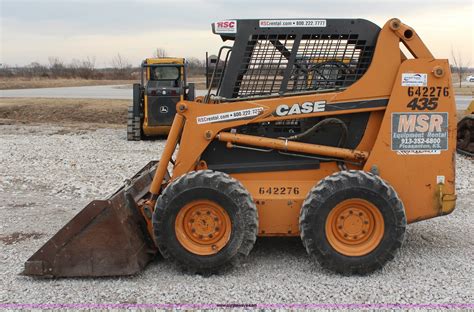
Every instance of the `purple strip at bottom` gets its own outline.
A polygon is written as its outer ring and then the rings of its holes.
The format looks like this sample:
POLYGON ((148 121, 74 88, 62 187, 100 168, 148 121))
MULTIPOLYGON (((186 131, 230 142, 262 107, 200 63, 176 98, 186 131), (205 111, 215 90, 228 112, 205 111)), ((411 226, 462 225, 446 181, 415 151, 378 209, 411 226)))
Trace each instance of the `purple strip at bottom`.
POLYGON ((62 304, 58 303, 44 304, 37 304, 8 303, 4 304, 0 304, 0 309, 131 309, 135 308, 140 309, 147 309, 151 308, 158 309, 208 309, 231 308, 279 309, 474 309, 474 303, 422 303, 408 304, 386 303, 368 303, 364 304, 352 303, 343 303, 339 304, 333 303, 307 304, 185 304, 149 304, 145 303, 139 304, 134 304, 122 303, 116 304, 68 303, 62 304))

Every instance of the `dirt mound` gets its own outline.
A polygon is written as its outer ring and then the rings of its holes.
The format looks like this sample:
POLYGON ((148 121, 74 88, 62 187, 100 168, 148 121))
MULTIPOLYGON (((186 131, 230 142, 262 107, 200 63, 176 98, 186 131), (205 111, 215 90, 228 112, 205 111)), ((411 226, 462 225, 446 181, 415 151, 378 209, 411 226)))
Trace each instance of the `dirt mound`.
POLYGON ((20 122, 59 123, 78 123, 111 124, 126 124, 127 112, 127 107, 131 102, 128 100, 78 99, 50 99, 4 98, 0 100, 0 119, 12 120, 20 122))

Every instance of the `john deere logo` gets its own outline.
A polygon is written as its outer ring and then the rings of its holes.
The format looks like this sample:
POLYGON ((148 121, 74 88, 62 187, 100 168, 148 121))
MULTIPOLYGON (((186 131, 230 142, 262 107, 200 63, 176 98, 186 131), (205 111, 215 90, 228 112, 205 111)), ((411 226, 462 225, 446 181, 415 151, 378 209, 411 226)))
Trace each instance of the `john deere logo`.
POLYGON ((169 110, 167 106, 160 106, 160 113, 168 113, 169 110))

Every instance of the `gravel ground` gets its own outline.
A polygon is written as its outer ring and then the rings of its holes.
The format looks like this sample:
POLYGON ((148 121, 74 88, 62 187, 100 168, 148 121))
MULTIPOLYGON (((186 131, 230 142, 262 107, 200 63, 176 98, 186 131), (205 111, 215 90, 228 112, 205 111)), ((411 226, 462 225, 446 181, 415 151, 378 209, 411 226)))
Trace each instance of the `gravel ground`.
POLYGON ((223 275, 208 278, 183 274, 168 262, 159 260, 151 264, 139 275, 127 278, 59 279, 43 280, 20 276, 24 261, 93 198, 102 198, 121 185, 122 181, 132 175, 150 160, 159 157, 164 141, 148 142, 126 142, 124 129, 81 130, 49 125, 28 126, 22 125, 2 125, 0 132, 0 303, 266 303, 473 303, 474 255, 474 177, 474 161, 459 156, 457 160, 458 206, 451 215, 414 224, 408 226, 406 242, 397 257, 382 270, 366 277, 343 277, 324 271, 310 261, 299 239, 259 239, 246 264, 223 275))

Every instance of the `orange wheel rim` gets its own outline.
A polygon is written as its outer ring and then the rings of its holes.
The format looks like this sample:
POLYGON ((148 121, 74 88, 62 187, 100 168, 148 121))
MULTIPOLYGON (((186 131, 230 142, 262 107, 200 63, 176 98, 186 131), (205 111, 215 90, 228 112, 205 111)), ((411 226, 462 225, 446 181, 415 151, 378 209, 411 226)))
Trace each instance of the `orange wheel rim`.
POLYGON ((360 199, 349 199, 340 203, 332 209, 327 218, 325 226, 327 240, 334 249, 341 254, 348 256, 362 256, 370 253, 378 246, 384 235, 384 220, 382 214, 376 206, 366 200, 360 199))
POLYGON ((229 241, 231 233, 231 220, 225 209, 216 203, 208 200, 195 200, 183 206, 176 217, 175 226, 175 231, 177 239, 184 248, 190 252, 199 255, 213 255, 220 251, 229 241))

